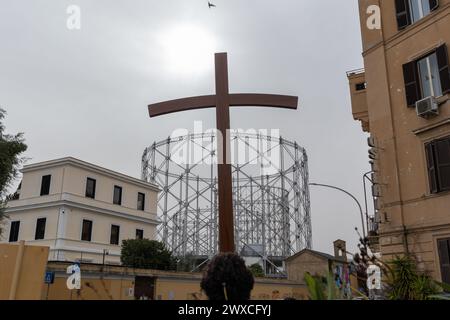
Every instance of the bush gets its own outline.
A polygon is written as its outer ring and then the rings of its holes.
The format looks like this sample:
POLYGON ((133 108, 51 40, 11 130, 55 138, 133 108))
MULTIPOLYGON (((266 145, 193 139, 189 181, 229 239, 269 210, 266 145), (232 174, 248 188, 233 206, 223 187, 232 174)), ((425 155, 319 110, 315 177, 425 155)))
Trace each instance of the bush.
POLYGON ((248 268, 254 277, 263 277, 265 276, 264 271, 261 265, 257 263, 255 263, 248 268))
POLYGON ((437 294, 440 290, 434 281, 428 275, 420 274, 417 272, 415 260, 408 256, 403 257, 398 257, 391 262, 390 278, 387 280, 390 288, 389 293, 389 299, 394 300, 427 300, 431 299, 430 296, 437 294))
POLYGON ((124 240, 122 245, 121 254, 121 260, 122 264, 129 267, 146 269, 167 270, 174 270, 176 266, 176 262, 171 253, 161 242, 147 239, 132 239, 130 240, 124 240))

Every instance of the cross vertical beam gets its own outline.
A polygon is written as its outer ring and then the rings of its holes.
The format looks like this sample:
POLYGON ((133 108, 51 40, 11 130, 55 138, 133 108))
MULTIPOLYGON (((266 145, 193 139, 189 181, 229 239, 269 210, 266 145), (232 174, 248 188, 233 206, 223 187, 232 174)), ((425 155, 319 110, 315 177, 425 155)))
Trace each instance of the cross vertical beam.
POLYGON ((234 235, 232 196, 232 177, 229 148, 230 148, 229 134, 230 124, 230 115, 229 110, 230 102, 228 78, 227 53, 215 53, 215 72, 216 94, 216 120, 217 134, 218 170, 219 226, 219 252, 235 252, 234 235))
POLYGON ((217 140, 218 180, 219 224, 219 248, 220 252, 235 252, 234 229, 234 221, 232 191, 232 179, 230 155, 230 139, 229 135, 230 123, 230 115, 229 111, 230 107, 268 107, 283 108, 295 110, 298 105, 298 97, 294 96, 247 93, 230 94, 228 84, 227 53, 215 53, 215 71, 216 95, 211 95, 191 97, 156 103, 152 104, 148 106, 149 116, 154 117, 184 111, 209 108, 216 108, 217 140))

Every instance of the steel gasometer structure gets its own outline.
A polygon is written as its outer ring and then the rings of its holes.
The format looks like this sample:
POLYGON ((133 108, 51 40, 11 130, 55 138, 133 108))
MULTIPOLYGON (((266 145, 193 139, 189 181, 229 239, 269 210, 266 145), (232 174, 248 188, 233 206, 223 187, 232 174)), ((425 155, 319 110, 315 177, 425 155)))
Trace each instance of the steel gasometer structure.
MULTIPOLYGON (((263 267, 266 274, 274 274, 282 273, 281 262, 286 258, 305 248, 311 248, 312 237, 308 180, 308 163, 306 150, 295 142, 289 141, 281 137, 264 134, 235 131, 230 134, 230 143, 233 184, 233 200, 236 250, 245 256, 258 257, 264 261, 263 267)), ((142 159, 142 179, 155 183, 162 189, 158 197, 158 216, 161 222, 157 229, 158 238, 178 257, 195 257, 202 261, 206 261, 218 252, 218 217, 216 133, 205 133, 184 135, 154 143, 144 151, 142 159)))

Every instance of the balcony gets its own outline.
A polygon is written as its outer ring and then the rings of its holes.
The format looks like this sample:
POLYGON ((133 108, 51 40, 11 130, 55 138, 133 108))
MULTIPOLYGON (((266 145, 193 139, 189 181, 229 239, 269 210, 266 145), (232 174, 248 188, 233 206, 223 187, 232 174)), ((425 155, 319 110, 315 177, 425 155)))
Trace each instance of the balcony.
POLYGON ((368 107, 367 103, 366 94, 367 84, 365 78, 365 73, 364 69, 358 69, 347 72, 347 77, 349 81, 352 109, 353 119, 361 121, 363 132, 370 132, 369 120, 368 107))

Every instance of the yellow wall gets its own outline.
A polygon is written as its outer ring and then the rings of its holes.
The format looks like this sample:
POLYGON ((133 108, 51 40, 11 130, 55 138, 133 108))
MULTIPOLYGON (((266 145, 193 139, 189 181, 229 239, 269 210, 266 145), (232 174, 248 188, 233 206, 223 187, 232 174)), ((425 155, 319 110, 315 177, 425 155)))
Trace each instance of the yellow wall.
POLYGON ((257 282, 251 294, 251 300, 276 300, 288 298, 294 298, 298 300, 303 300, 308 299, 308 292, 306 286, 290 283, 292 284, 284 283, 273 283, 257 282))
MULTIPOLYGON (((132 269, 118 266, 106 266, 103 268, 99 265, 81 265, 81 272, 82 284, 80 290, 69 291, 66 286, 66 282, 68 275, 64 272, 69 264, 65 263, 56 263, 50 262, 48 269, 56 272, 56 276, 55 283, 49 287, 43 286, 41 297, 46 300, 48 289, 48 299, 53 300, 106 300, 111 299, 126 300, 130 300, 134 299, 134 276, 145 276, 155 278, 155 293, 154 298, 158 300, 186 300, 207 299, 206 295, 201 291, 200 286, 202 274, 198 273, 163 272, 165 271, 132 269)), ((264 300, 265 299, 283 299, 287 297, 293 297, 297 299, 303 299, 307 297, 307 288, 303 285, 292 281, 284 280, 276 280, 257 278, 251 295, 252 299, 264 300)))
POLYGON ((44 283, 45 272, 48 255, 48 247, 28 246, 23 245, 23 252, 21 262, 19 257, 20 251, 20 245, 14 245, 0 244, 0 300, 5 300, 10 298, 11 291, 13 290, 13 284, 15 272, 17 272, 17 287, 15 295, 12 296, 13 299, 24 300, 37 300, 41 298, 41 294, 44 283))
MULTIPOLYGON (((97 277, 95 278, 85 279, 86 275, 82 273, 82 285, 80 290, 75 290, 71 291, 67 289, 66 284, 67 277, 57 277, 54 283, 49 286, 45 285, 42 290, 42 299, 47 299, 47 294, 49 300, 133 300, 134 296, 130 295, 130 289, 134 288, 134 280, 127 278, 123 279, 117 278, 106 278, 102 280, 97 277)), ((194 275, 191 279, 184 279, 176 278, 172 279, 162 278, 157 278, 155 285, 155 299, 160 300, 206 300, 207 298, 200 288, 200 278, 194 275)), ((293 297, 297 299, 307 299, 308 294, 306 287, 298 284, 282 282, 274 283, 266 283, 261 280, 257 280, 251 295, 252 300, 272 300, 283 299, 289 297, 293 297)))
POLYGON ((172 300, 194 300, 198 299, 202 300, 206 299, 205 294, 201 291, 200 284, 200 276, 195 278, 187 279, 168 279, 160 278, 156 280, 156 285, 155 298, 162 300, 170 300, 172 297, 172 300))
POLYGON ((68 274, 67 276, 59 276, 55 278, 55 282, 53 284, 44 286, 41 295, 42 299, 55 300, 133 300, 134 298, 133 292, 129 290, 134 288, 134 280, 129 278, 119 279, 118 278, 112 279, 108 278, 104 279, 100 279, 100 277, 92 278, 87 278, 82 276, 81 290, 68 290, 66 284, 68 274))
MULTIPOLYGON (((155 278, 155 299, 168 300, 186 300, 207 299, 206 295, 200 289, 201 274, 184 273, 131 269, 119 266, 108 266, 81 264, 81 290, 67 290, 66 282, 69 275, 65 272, 70 263, 56 262, 47 263, 48 247, 24 246, 24 252, 15 299, 84 300, 134 300, 135 276, 146 276, 155 278), (44 283, 45 270, 55 272, 55 279, 53 284, 48 285, 44 283)), ((307 287, 294 281, 257 278, 251 295, 251 299, 262 300, 283 299, 289 297, 293 297, 297 299, 307 299, 307 287)), ((19 245, 12 245, 0 244, 0 300, 8 299, 12 282, 19 245)))
MULTIPOLYGON (((191 279, 157 279, 156 286, 156 292, 155 299, 169 300, 171 296, 173 300, 193 300, 198 299, 202 300, 207 299, 205 293, 201 291, 200 284, 201 279, 199 277, 191 279)), ((262 279, 256 279, 251 295, 251 300, 275 300, 287 298, 306 299, 308 296, 307 290, 305 286, 283 280, 278 281, 262 279)))

